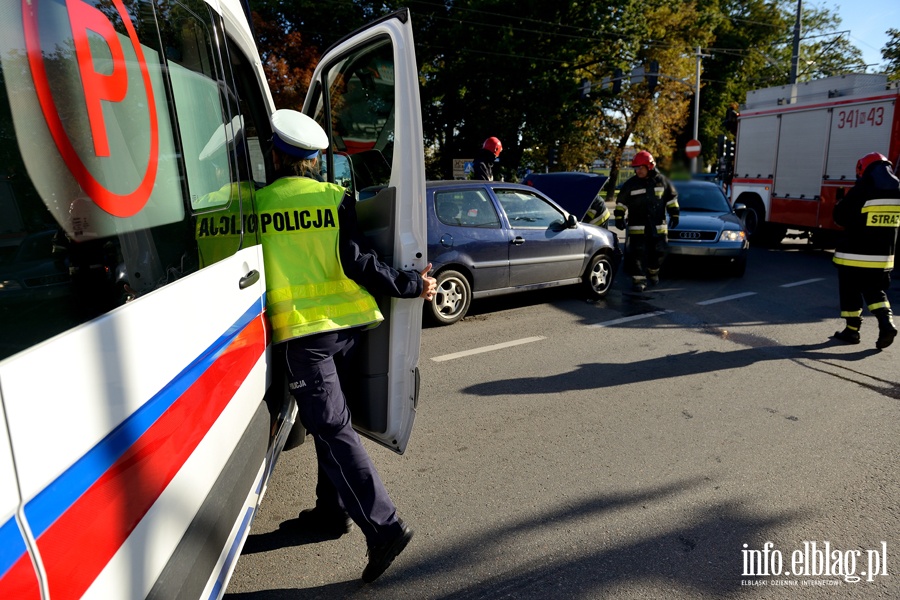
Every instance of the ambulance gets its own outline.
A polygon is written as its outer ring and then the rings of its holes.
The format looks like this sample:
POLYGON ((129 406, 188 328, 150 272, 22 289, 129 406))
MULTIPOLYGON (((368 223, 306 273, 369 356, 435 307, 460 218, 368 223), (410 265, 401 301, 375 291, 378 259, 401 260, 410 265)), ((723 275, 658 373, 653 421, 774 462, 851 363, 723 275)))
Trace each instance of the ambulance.
POLYGON ((871 152, 878 152, 890 158, 895 166, 900 158, 900 111, 897 106, 900 90, 897 82, 888 82, 884 74, 848 74, 797 84, 750 91, 738 117, 734 171, 730 196, 734 205, 743 205, 745 226, 753 242, 779 243, 789 229, 799 230, 813 238, 832 242, 838 227, 832 219, 833 207, 842 190, 854 185, 856 160, 871 152))
MULTIPOLYGON (((249 7, 236 0, 0 0, 0 234, 0 599, 221 598, 283 448, 304 433, 295 423, 297 409, 284 384, 265 313, 265 273, 254 201, 255 191, 273 180, 270 116, 275 109, 249 23, 249 7)), ((427 264, 424 203, 424 170, 418 80, 409 13, 401 10, 340 41, 320 60, 304 110, 327 130, 334 144, 322 157, 329 178, 366 194, 360 218, 384 258, 399 268, 422 269, 427 264)), ((379 299, 387 321, 368 335, 358 365, 361 388, 352 405, 357 431, 401 454, 406 450, 417 406, 421 300, 379 299)))

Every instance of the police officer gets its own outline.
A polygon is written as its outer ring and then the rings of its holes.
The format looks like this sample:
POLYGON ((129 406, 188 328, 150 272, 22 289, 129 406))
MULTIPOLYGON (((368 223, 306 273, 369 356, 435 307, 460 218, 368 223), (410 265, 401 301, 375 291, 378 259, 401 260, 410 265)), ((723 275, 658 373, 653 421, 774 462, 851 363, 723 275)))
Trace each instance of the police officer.
POLYGON ((889 287, 894 258, 898 226, 900 222, 900 182, 893 172, 891 163, 885 156, 878 153, 869 153, 858 160, 856 168, 857 179, 853 187, 834 205, 833 216, 835 222, 846 229, 832 259, 837 266, 841 315, 846 321, 845 329, 833 334, 835 338, 845 343, 860 344, 863 302, 878 321, 879 333, 875 346, 881 350, 891 345, 897 334, 889 301, 885 292, 889 287))
POLYGON ((679 208, 676 190, 670 181, 655 169, 655 161, 648 151, 640 151, 633 157, 632 166, 635 170, 635 175, 626 181, 617 195, 617 204, 614 211, 616 228, 625 229, 625 218, 628 214, 626 253, 626 269, 632 275, 634 291, 644 291, 648 282, 652 285, 658 283, 661 264, 667 250, 667 233, 666 214, 669 214, 669 226, 676 227, 679 219, 679 208))
POLYGON ((303 511, 297 521, 317 533, 330 532, 337 536, 350 531, 349 515, 364 533, 368 546, 368 563, 361 577, 367 582, 375 581, 408 544, 414 532, 398 518, 395 507, 353 426, 340 381, 353 375, 342 371, 361 329, 377 325, 383 318, 371 293, 431 300, 437 283, 427 274, 430 264, 420 273, 415 270, 399 271, 378 260, 357 231, 354 198, 340 186, 300 175, 316 170, 318 152, 329 145, 326 133, 313 119, 293 110, 277 110, 272 118, 276 166, 282 174, 289 168, 295 174, 283 176, 258 192, 257 202, 266 273, 267 311, 272 326, 274 343, 284 346, 289 387, 298 404, 300 420, 314 439, 319 470, 316 507, 303 511))
POLYGON ((499 155, 502 151, 502 144, 498 138, 494 137, 489 137, 484 141, 482 149, 478 153, 473 164, 473 179, 480 180, 493 181, 493 175, 492 171, 493 165, 498 159, 499 155))

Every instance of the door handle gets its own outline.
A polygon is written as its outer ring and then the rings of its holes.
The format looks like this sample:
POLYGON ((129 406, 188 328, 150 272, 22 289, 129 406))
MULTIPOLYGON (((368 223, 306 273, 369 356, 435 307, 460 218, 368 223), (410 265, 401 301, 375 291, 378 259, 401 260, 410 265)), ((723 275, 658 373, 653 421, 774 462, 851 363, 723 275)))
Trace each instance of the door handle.
POLYGON ((259 271, 255 270, 251 270, 248 274, 240 279, 239 284, 239 289, 245 289, 253 285, 259 281, 260 275, 259 271))
POLYGON ((525 239, 521 236, 517 236, 510 242, 514 245, 521 245, 525 243, 525 239))

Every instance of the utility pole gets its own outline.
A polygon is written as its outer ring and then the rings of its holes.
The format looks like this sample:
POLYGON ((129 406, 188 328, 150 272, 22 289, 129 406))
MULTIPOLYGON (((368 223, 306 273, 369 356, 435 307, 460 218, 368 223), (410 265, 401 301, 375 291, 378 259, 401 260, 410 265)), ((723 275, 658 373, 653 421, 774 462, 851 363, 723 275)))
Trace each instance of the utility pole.
MULTIPOLYGON (((695 83, 694 103, 693 136, 693 140, 699 140, 699 105, 701 77, 701 61, 703 57, 708 57, 709 55, 702 54, 700 47, 696 47, 696 54, 695 83)), ((691 173, 697 173, 697 157, 692 157, 690 167, 691 173)))
POLYGON ((798 75, 798 69, 801 31, 801 22, 802 0, 798 0, 796 18, 793 35, 793 41, 790 74, 790 85, 796 84, 798 75))

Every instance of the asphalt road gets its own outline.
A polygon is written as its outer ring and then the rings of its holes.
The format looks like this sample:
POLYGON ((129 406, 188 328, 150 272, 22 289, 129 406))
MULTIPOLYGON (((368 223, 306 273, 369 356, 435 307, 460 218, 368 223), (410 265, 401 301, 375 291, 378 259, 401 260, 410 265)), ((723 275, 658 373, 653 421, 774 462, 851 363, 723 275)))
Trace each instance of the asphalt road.
MULTIPOLYGON (((365 442, 402 516, 417 532, 409 547, 377 582, 366 586, 359 578, 366 562, 364 538, 357 529, 337 540, 319 542, 278 527, 314 502, 315 460, 311 442, 283 455, 225 597, 230 600, 341 598, 403 599, 644 598, 900 598, 900 526, 897 429, 900 422, 900 345, 879 353, 874 347, 877 324, 866 317, 861 346, 836 345, 827 338, 843 324, 838 316, 836 277, 828 254, 793 240, 776 249, 753 249, 744 279, 719 278, 690 265, 672 272, 650 293, 632 295, 623 276, 605 301, 590 304, 573 287, 474 303, 470 316, 454 326, 423 331, 421 399, 412 441, 403 457, 365 442)), ((890 291, 895 306, 900 306, 900 284, 890 291)))

